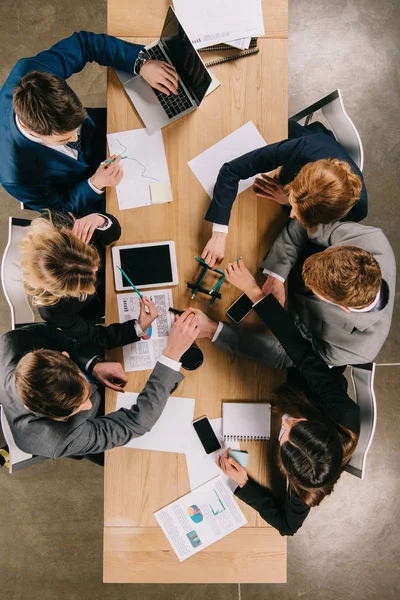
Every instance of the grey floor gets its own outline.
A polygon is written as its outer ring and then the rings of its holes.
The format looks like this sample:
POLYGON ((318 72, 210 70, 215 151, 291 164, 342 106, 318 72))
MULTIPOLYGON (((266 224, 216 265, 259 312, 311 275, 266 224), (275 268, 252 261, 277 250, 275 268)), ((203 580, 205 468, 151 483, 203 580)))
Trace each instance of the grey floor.
MULTIPOLYGON (((284 585, 102 585, 102 556, 103 478, 101 468, 86 462, 77 463, 68 460, 50 461, 10 476, 4 469, 0 471, 0 579, 1 597, 10 600, 88 600, 165 600, 241 600, 293 600, 304 597, 308 600, 391 600, 399 597, 399 463, 398 390, 400 386, 400 370, 398 366, 378 366, 376 380, 379 416, 375 439, 369 456, 367 479, 361 482, 345 472, 332 496, 311 513, 304 526, 288 543, 288 583, 284 585)), ((366 156, 364 172, 370 199, 368 223, 383 227, 397 255, 400 244, 398 206, 400 143, 398 109, 400 98, 399 58, 400 2, 394 0, 292 0, 290 18, 290 114, 295 112, 338 87, 342 90, 347 108, 361 134, 366 156)), ((105 0, 0 0, 0 86, 19 57, 30 56, 80 28, 102 33, 106 27, 105 0)), ((87 106, 105 105, 105 72, 101 67, 91 65, 69 82, 87 106)), ((400 363, 398 303, 391 334, 378 358, 377 363, 400 363)), ((0 252, 6 243, 8 215, 21 216, 18 204, 0 188, 0 252)), ((9 310, 2 295, 0 301, 0 333, 10 328, 9 310)))

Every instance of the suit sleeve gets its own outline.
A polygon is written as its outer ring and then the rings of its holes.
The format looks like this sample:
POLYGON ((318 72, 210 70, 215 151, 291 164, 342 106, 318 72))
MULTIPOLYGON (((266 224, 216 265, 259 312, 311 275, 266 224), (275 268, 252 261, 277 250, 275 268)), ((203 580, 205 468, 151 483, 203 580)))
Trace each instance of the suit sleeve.
POLYGON ((161 364, 157 363, 145 387, 138 397, 137 402, 129 409, 121 409, 101 417, 88 420, 74 429, 61 441, 54 454, 54 458, 64 456, 83 456, 87 454, 99 453, 117 446, 121 446, 127 443, 130 439, 141 436, 151 430, 161 415, 169 396, 183 379, 182 374, 161 364))
POLYGON ((224 164, 220 170, 214 189, 212 201, 205 216, 205 220, 224 225, 228 225, 232 208, 238 189, 239 182, 255 175, 271 171, 285 164, 294 153, 298 153, 304 144, 303 140, 301 138, 292 140, 286 140, 257 149, 229 162, 224 164))
POLYGON ((97 211, 96 205, 103 196, 96 193, 90 186, 87 179, 86 179, 75 184, 67 186, 51 186, 41 185, 32 187, 19 184, 5 182, 2 185, 7 192, 30 209, 40 211, 47 208, 58 211, 65 212, 71 212, 77 214, 86 214, 97 211))
POLYGON ((112 349, 136 342, 140 339, 137 334, 135 328, 135 320, 130 320, 123 323, 116 323, 105 327, 96 325, 95 323, 87 320, 77 313, 69 306, 68 301, 62 301, 53 307, 39 307, 39 312, 44 321, 50 325, 61 329, 66 336, 86 346, 94 347, 98 350, 112 349))
POLYGON ((112 225, 108 229, 104 230, 95 229, 93 236, 93 242, 96 247, 104 248, 109 245, 113 243, 119 239, 121 235, 121 227, 119 222, 116 217, 110 214, 106 213, 100 213, 111 220, 112 225))
POLYGON ((311 510, 296 493, 290 492, 286 493, 284 499, 279 499, 267 488, 260 485, 250 478, 244 487, 236 487, 235 494, 237 497, 256 510, 264 520, 277 529, 282 536, 294 535, 302 525, 311 510))
POLYGON ((302 251, 305 247, 309 238, 307 231, 300 223, 297 219, 288 219, 285 225, 275 241, 272 247, 260 265, 260 268, 265 269, 280 276, 285 281, 299 258, 302 251))
POLYGON ((31 58, 23 59, 25 72, 36 70, 43 70, 51 72, 62 79, 67 79, 82 70, 88 62, 95 62, 103 66, 108 66, 131 73, 134 73, 134 64, 139 52, 144 47, 140 45, 135 45, 106 34, 96 34, 85 31, 79 31, 60 41, 50 48, 31 58))
POLYGON ((302 376, 306 382, 313 399, 324 413, 333 421, 346 427, 358 435, 360 427, 360 420, 359 407, 346 393, 342 388, 339 381, 324 361, 315 352, 311 344, 303 338, 290 316, 271 294, 255 305, 254 309, 260 317, 267 325, 280 342, 302 376))

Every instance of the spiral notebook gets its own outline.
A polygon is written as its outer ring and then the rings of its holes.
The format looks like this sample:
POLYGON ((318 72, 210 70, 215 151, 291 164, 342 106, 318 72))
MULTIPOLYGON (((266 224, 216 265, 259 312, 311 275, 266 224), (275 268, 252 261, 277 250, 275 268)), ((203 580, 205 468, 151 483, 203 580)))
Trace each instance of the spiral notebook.
POLYGON ((225 441, 250 441, 269 440, 271 429, 271 407, 270 403, 250 402, 225 402, 223 405, 223 437, 225 441))

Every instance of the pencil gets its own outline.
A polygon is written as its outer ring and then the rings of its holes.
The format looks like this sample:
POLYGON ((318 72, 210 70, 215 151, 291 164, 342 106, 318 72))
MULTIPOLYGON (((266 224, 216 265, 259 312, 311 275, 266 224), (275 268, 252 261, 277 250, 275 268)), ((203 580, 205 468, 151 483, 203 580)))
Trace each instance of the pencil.
MULTIPOLYGON (((100 164, 105 165, 110 164, 114 162, 117 159, 108 159, 104 161, 100 164)), ((127 156, 123 156, 122 155, 121 160, 128 158, 127 156)))
POLYGON ((131 286, 133 289, 138 295, 141 300, 143 297, 141 293, 136 287, 127 275, 122 268, 118 266, 118 268, 122 274, 131 286))

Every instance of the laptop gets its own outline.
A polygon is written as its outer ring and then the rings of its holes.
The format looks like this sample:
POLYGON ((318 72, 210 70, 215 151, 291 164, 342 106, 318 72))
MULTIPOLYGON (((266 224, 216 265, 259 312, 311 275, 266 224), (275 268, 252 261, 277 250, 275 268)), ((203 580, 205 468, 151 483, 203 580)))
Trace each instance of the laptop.
POLYGON ((151 59, 166 61, 175 67, 179 78, 178 89, 178 95, 167 95, 151 87, 142 77, 116 70, 115 71, 125 90, 144 123, 150 135, 156 131, 197 109, 204 97, 210 85, 212 79, 202 60, 189 39, 177 17, 173 8, 169 6, 160 39, 144 47, 151 59))

